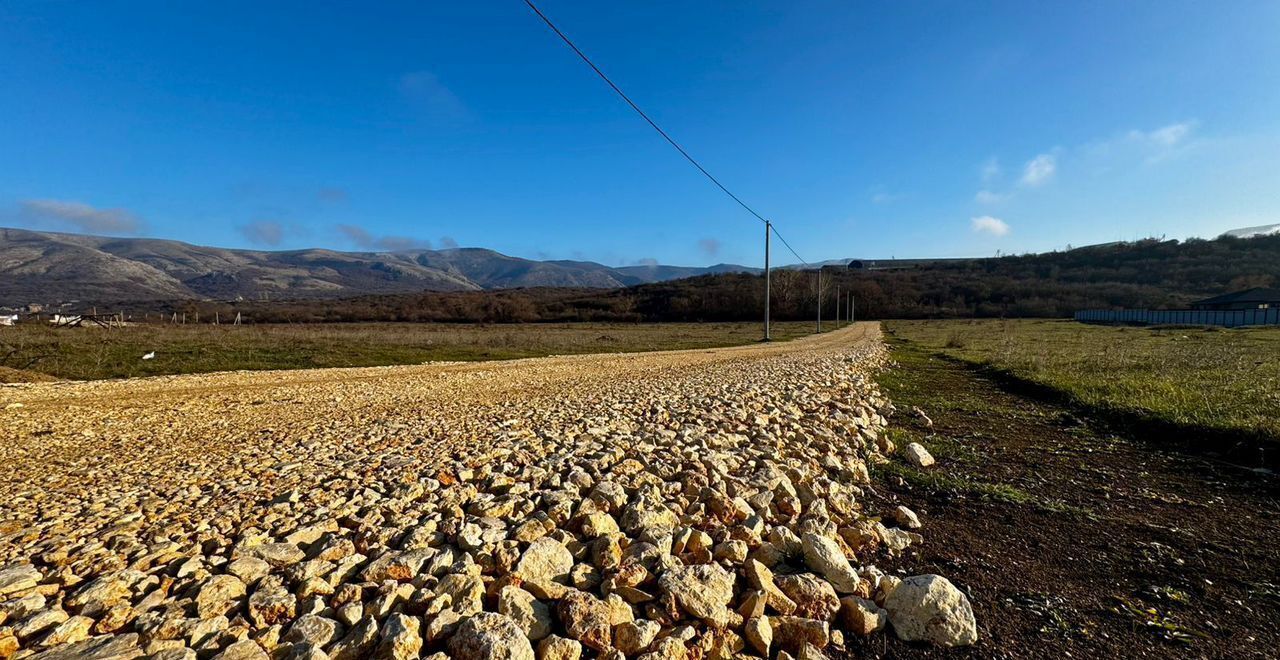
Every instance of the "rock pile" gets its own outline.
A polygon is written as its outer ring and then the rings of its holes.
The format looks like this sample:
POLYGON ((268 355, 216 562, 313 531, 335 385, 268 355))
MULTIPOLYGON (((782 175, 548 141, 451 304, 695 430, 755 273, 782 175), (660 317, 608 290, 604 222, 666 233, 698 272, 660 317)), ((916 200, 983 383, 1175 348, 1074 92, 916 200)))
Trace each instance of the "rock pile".
MULTIPOLYGON (((890 406, 869 378, 886 358, 878 342, 849 346, 828 342, 806 349, 752 353, 682 369, 677 362, 641 379, 622 378, 552 405, 504 409, 489 443, 431 461, 407 461, 389 452, 376 458, 377 469, 347 468, 306 490, 200 520, 146 520, 151 494, 131 493, 136 506, 105 526, 41 525, 3 532, 7 563, 0 571, 0 658, 288 658, 311 659, 455 657, 561 660, 583 657, 685 659, 754 656, 815 658, 850 635, 878 635, 889 625, 904 639, 959 646, 977 640, 972 610, 963 594, 942 576, 893 577, 874 568, 874 558, 921 541, 916 515, 903 507, 884 518, 862 509, 869 464, 893 449, 882 433, 890 406)), ((88 500, 75 514, 90 520, 105 505, 88 500)), ((220 483, 220 492, 234 492, 235 483, 220 483)), ((411 445, 414 428, 400 430, 411 445)))

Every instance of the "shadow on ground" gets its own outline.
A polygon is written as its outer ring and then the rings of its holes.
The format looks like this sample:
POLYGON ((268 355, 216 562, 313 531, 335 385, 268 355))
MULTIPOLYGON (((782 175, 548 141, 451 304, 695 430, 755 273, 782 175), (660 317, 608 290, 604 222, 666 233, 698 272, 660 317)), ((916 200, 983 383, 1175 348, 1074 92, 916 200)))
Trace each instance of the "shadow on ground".
POLYGON ((1280 531, 1280 480, 1270 475, 1159 447, 1159 438, 1125 437, 1082 411, 1021 392, 970 367, 938 357, 908 342, 893 340, 898 367, 884 374, 880 381, 900 411, 892 422, 895 443, 922 442, 940 461, 934 469, 919 472, 896 461, 877 469, 879 490, 866 504, 875 511, 903 503, 919 512, 926 542, 886 566, 908 574, 943 573, 971 596, 980 627, 981 642, 968 649, 949 651, 905 645, 889 635, 849 640, 852 657, 970 656, 975 657, 1273 657, 1280 644, 1280 531))

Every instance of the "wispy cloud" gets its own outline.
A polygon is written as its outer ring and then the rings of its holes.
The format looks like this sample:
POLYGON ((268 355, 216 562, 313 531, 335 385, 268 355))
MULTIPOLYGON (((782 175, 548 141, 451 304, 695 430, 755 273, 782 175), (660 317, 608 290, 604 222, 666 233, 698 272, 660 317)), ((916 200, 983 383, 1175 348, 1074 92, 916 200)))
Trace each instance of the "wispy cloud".
POLYGON ((975 194, 974 200, 981 204, 995 204, 1003 201, 1010 196, 1008 193, 998 193, 984 189, 975 194))
POLYGON ((333 204, 345 202, 348 198, 348 193, 346 189, 340 187, 330 186, 321 186, 317 192, 317 197, 320 201, 333 204))
POLYGON ((722 246, 721 242, 717 239, 713 238, 703 238, 697 242, 698 249, 708 257, 717 257, 722 246))
POLYGON ((450 236, 444 236, 440 238, 440 244, 442 249, 455 249, 459 247, 458 243, 455 239, 450 236))
POLYGON ((987 159, 981 167, 980 172, 981 178, 984 183, 990 183, 999 178, 1002 172, 998 159, 994 156, 987 159))
POLYGON ((884 184, 877 184, 871 188, 870 202, 879 205, 889 204, 900 200, 906 197, 906 194, 892 192, 884 184))
POLYGON ((1023 174, 1020 180, 1023 185, 1034 187, 1047 183, 1055 174, 1057 167, 1057 160, 1055 155, 1051 153, 1044 153, 1038 155, 1026 163, 1023 170, 1023 174))
POLYGON ((237 231, 252 244, 270 247, 275 247, 281 244, 288 238, 305 236, 309 233, 305 227, 294 223, 284 223, 272 220, 257 220, 237 227, 237 231))
POLYGON ((1170 148, 1178 145, 1189 138, 1197 123, 1193 120, 1166 125, 1149 131, 1132 130, 1126 135, 1129 140, 1145 143, 1159 147, 1170 148))
POLYGON ((468 115, 466 106, 449 88, 444 85, 435 73, 429 71, 421 70, 402 74, 397 85, 398 90, 404 98, 426 116, 439 119, 462 119, 468 115))
POLYGON ((38 225, 53 225, 91 233, 124 234, 138 234, 143 230, 144 224, 134 213, 118 208, 100 209, 84 203, 73 201, 49 199, 34 199, 20 201, 21 213, 32 223, 38 225))
POLYGON ((257 245, 277 246, 283 241, 285 230, 282 224, 274 221, 259 220, 237 227, 238 231, 250 242, 257 245))
POLYGON ((983 233, 995 236, 1006 236, 1010 231, 1010 227, 1004 220, 990 216, 971 217, 971 227, 974 232, 979 233, 983 233))
POLYGON ((658 259, 651 257, 636 259, 631 265, 636 266, 655 266, 659 265, 658 259))
POLYGON ((431 241, 402 236, 375 236, 365 229, 354 225, 341 224, 336 227, 339 233, 355 246, 364 250, 387 251, 398 251, 424 249, 432 249, 431 241))

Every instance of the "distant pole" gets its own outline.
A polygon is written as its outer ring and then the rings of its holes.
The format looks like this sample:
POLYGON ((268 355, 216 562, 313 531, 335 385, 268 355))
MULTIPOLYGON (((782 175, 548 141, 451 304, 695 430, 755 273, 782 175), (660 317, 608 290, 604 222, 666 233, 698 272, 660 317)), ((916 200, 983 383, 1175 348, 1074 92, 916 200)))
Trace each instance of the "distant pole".
POLYGON ((850 322, 852 323, 856 322, 856 296, 855 298, 851 292, 850 297, 850 322))
POLYGON ((821 334, 822 328, 821 324, 822 320, 822 312, 821 307, 822 293, 821 270, 821 266, 817 270, 817 292, 816 296, 817 300, 817 319, 816 332, 821 334))
POLYGON ((835 325, 836 329, 839 329, 841 320, 840 313, 840 305, 841 299, 839 287, 837 284, 835 300, 836 304, 835 317, 835 325))
POLYGON ((853 295, 850 291, 847 295, 847 303, 846 308, 849 322, 853 324, 852 307, 852 299, 853 295))
POLYGON ((766 285, 765 300, 764 335, 764 341, 771 341, 770 324, 770 249, 770 242, 771 226, 770 222, 766 220, 765 225, 765 281, 766 285))

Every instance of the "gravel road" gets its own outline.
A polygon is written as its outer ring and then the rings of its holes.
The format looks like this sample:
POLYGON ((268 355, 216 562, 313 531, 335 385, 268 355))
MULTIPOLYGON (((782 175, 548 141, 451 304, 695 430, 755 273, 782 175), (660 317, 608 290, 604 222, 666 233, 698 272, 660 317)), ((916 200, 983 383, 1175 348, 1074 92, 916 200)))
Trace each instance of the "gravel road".
MULTIPOLYGON (((0 657, 205 658, 511 657, 711 657, 742 652, 808 654, 841 643, 843 633, 876 634, 891 616, 898 634, 942 644, 964 644, 973 622, 968 603, 944 578, 899 580, 875 570, 869 559, 920 540, 919 534, 883 524, 857 502, 868 481, 866 463, 894 450, 880 432, 890 408, 869 377, 886 361, 877 324, 862 325, 786 343, 706 350, 355 369, 228 373, 101 382, 0 386, 0 609, 0 657)), ((903 527, 917 526, 909 512, 896 514, 903 527)))

